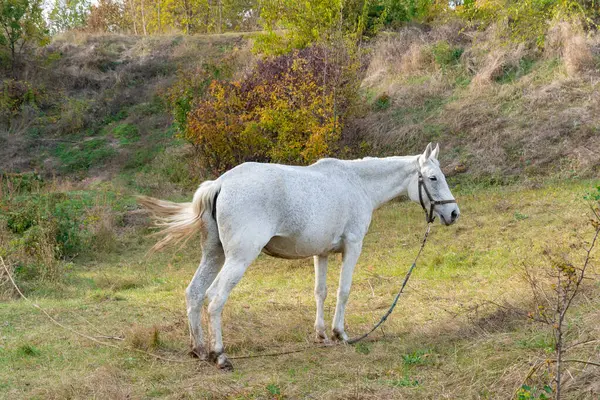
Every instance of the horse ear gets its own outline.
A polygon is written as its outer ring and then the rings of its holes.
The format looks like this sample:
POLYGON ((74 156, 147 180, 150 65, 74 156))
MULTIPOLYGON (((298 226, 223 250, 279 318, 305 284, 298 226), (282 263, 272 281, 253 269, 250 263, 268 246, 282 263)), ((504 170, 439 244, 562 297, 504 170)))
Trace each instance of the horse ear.
POLYGON ((420 166, 423 167, 431 155, 432 151, 432 147, 431 143, 429 143, 426 148, 423 154, 420 155, 418 159, 419 161, 420 166))
POLYGON ((431 156, 432 150, 432 145, 433 144, 429 143, 426 148, 423 154, 424 159, 427 160, 431 156))
POLYGON ((440 143, 438 143, 431 153, 430 158, 435 159, 437 160, 439 155, 439 149, 440 151, 439 144, 440 143))

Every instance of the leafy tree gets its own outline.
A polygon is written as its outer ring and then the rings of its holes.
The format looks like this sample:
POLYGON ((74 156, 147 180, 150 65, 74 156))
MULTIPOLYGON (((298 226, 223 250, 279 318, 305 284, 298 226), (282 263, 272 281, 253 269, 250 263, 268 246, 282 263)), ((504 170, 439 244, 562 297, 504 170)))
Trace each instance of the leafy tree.
POLYGON ((87 20, 90 10, 91 4, 89 0, 56 0, 48 18, 50 25, 50 30, 52 34, 69 30, 83 27, 87 20))
POLYGON ((345 0, 308 0, 304 1, 288 0, 265 0, 261 9, 261 17, 267 33, 260 36, 257 41, 257 50, 267 53, 283 54, 291 49, 302 49, 314 43, 330 42, 336 33, 340 33, 342 18, 342 13, 345 0), (285 36, 280 36, 274 32, 279 28, 285 29, 285 36))
POLYGON ((85 25, 86 30, 93 32, 109 32, 113 33, 118 32, 125 32, 130 30, 132 26, 131 20, 126 12, 126 7, 124 3, 119 2, 112 0, 100 0, 96 5, 92 5, 88 16, 85 25))
POLYGON ((48 39, 48 31, 42 13, 42 0, 0 0, 0 27, 1 33, 0 40, 0 44, 8 53, 12 68, 13 76, 16 76, 17 66, 19 63, 22 54, 29 44, 37 44, 42 45, 46 43, 48 39))
POLYGON ((382 27, 396 28, 405 23, 415 20, 427 20, 437 13, 439 9, 449 8, 449 3, 441 0, 309 0, 305 1, 287 0, 264 0, 261 9, 261 18, 267 33, 260 36, 257 42, 257 50, 262 52, 280 54, 295 48, 303 48, 315 43, 339 41, 343 38, 350 38, 359 42, 364 37, 374 36, 382 27), (279 27, 285 29, 285 35, 279 35, 275 33, 279 27))
POLYGON ((496 23, 503 28, 502 33, 507 40, 520 43, 527 42, 532 42, 539 47, 543 47, 547 31, 552 20, 557 19, 573 19, 581 21, 587 26, 596 27, 594 20, 599 17, 598 5, 596 1, 580 0, 511 0, 485 1, 465 0, 455 7, 456 14, 472 25, 482 29, 496 23))

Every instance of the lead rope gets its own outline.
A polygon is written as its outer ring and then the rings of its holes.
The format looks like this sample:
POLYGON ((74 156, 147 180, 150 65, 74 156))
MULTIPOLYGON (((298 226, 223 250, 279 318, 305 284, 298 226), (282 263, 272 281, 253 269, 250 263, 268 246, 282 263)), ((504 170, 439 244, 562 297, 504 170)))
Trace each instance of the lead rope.
POLYGON ((421 245, 417 254, 414 260, 405 277, 401 287, 389 309, 387 311, 382 317, 377 324, 374 325, 371 330, 362 335, 348 340, 347 343, 352 344, 356 343, 364 339, 377 329, 381 325, 385 322, 396 306, 401 295, 410 278, 411 275, 423 250, 427 241, 431 226, 431 222, 428 222, 424 236, 421 245))

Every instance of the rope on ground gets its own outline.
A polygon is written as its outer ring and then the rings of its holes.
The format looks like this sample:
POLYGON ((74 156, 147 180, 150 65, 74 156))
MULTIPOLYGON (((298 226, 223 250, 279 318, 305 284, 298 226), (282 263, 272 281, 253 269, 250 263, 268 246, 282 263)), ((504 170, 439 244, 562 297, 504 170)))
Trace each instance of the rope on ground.
POLYGON ((47 311, 24 295, 14 280, 3 258, 0 255, 0 261, 4 270, 7 274, 11 283, 21 297, 28 302, 35 308, 42 312, 51 322, 65 330, 83 338, 91 341, 103 346, 121 350, 129 350, 155 358, 160 360, 169 362, 186 363, 195 362, 192 360, 180 360, 163 357, 159 355, 147 352, 143 350, 129 347, 118 346, 110 343, 105 342, 94 337, 85 334, 63 324, 51 316, 47 311))

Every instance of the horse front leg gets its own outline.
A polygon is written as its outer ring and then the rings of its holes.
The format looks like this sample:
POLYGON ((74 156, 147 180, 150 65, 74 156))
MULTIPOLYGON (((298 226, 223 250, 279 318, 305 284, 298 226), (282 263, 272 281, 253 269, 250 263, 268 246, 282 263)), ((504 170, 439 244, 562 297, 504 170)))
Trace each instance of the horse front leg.
POLYGON ((328 343, 329 339, 326 334, 324 318, 324 303, 327 296, 327 285, 326 281, 328 261, 328 255, 321 255, 317 256, 314 256, 315 280, 315 285, 314 292, 316 303, 316 315, 315 324, 316 338, 318 342, 328 343))
POLYGON ((333 330, 333 338, 336 340, 347 341, 348 337, 344 330, 345 312, 346 305, 349 295, 352 281, 352 277, 354 269, 362 248, 362 241, 359 242, 347 243, 344 250, 343 257, 342 267, 340 275, 339 284, 337 295, 337 303, 332 326, 333 330))

